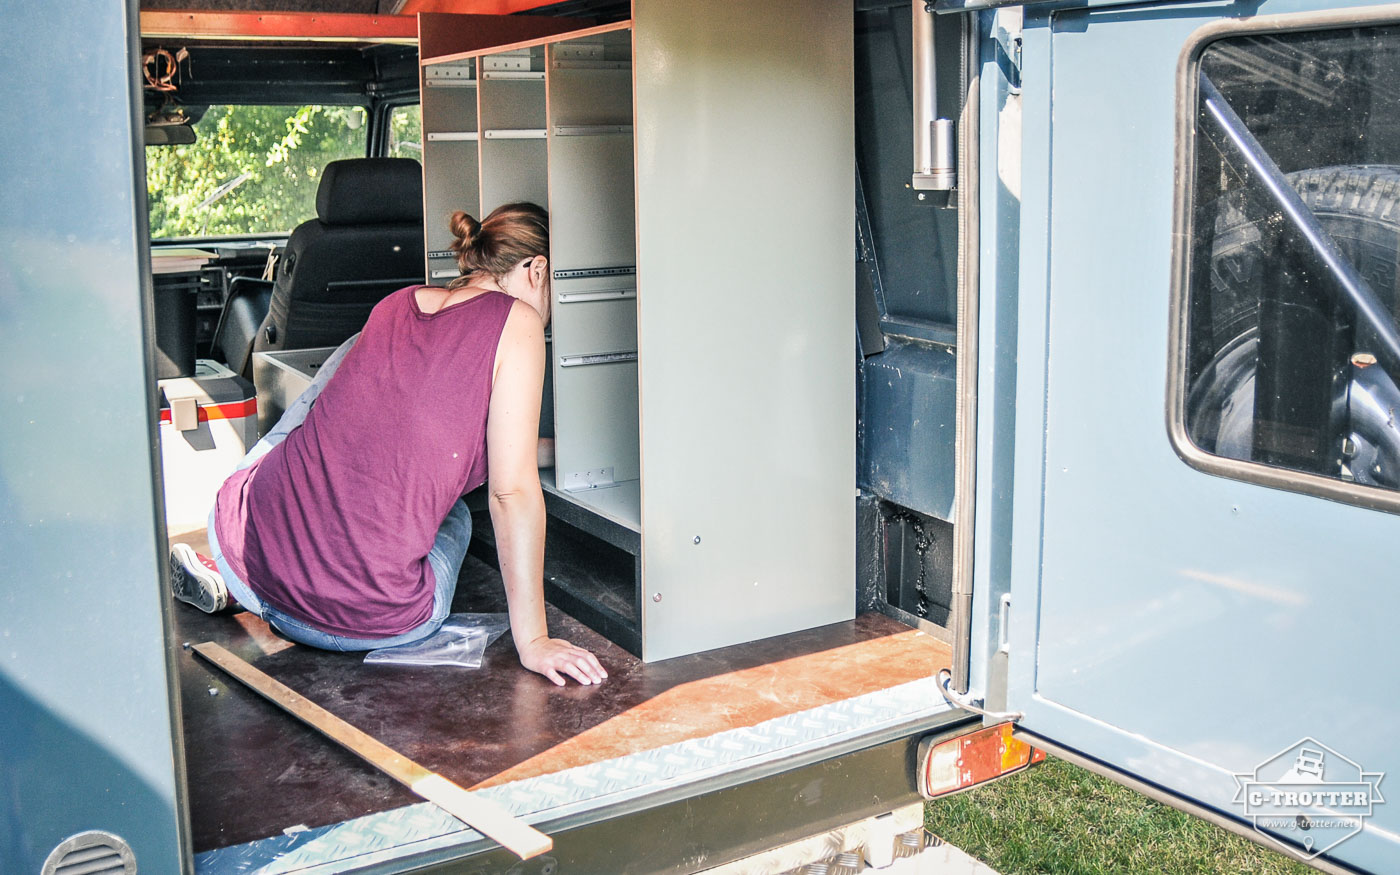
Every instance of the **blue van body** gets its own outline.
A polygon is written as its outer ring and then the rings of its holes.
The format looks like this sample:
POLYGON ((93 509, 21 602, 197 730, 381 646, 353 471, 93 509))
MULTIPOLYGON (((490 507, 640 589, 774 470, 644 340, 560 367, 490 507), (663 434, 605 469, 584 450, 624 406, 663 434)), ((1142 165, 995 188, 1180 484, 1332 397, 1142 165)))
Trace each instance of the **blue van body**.
MULTIPOLYGON (((975 599, 972 686, 991 692, 995 706, 1023 712, 1019 731, 1095 761, 1225 822, 1253 826, 1240 800, 1238 779, 1304 737, 1317 739, 1376 774, 1396 767, 1392 728, 1400 701, 1394 621, 1400 598, 1387 583, 1400 522, 1393 513, 1252 481, 1250 471, 1227 477, 1197 469, 1173 434, 1173 324, 1181 317, 1178 272, 1187 156, 1194 135, 1197 59, 1209 42, 1241 31, 1344 30, 1371 14, 1365 4, 1302 2, 1144 4, 1092 3, 1027 5, 1022 23, 1004 9, 988 22, 983 83, 983 176, 975 599), (1012 43, 1019 49, 1019 71, 1009 62, 1012 43)), ((1313 862, 1387 872, 1400 861, 1400 807, 1377 803, 1361 830, 1313 862)), ((1301 847, 1301 832, 1281 830, 1278 839, 1301 847)))
MULTIPOLYGON (((964 641, 967 701, 1014 716, 1024 737, 1259 840, 1277 841, 1329 871, 1393 872, 1400 864, 1400 806, 1384 803, 1383 775, 1400 768, 1393 740, 1400 721, 1400 592, 1392 584, 1395 511, 1199 468, 1175 435, 1173 326, 1180 318, 1180 221, 1199 52, 1237 25, 1337 29, 1372 15, 1372 4, 1284 0, 1191 3, 1057 2, 1013 6, 973 2, 941 10, 944 20, 972 16, 978 62, 975 233, 961 312, 975 377, 972 495, 971 611, 964 641), (1353 761, 1377 792, 1359 830, 1315 857, 1296 829, 1259 829, 1238 793, 1272 758, 1308 738, 1353 761)), ((144 202, 137 4, 75 0, 8 8, 1 132, 0 243, 0 529, 0 872, 36 872, 64 838, 96 828, 122 837, 146 873, 191 871, 172 643, 161 582, 165 564, 150 331, 152 299, 144 202)), ((955 517, 953 445, 915 454, 885 434, 863 461, 936 516, 955 517), (894 469, 902 455, 918 455, 919 479, 894 469)), ((929 382, 866 397, 912 429, 906 407, 922 400, 953 429, 956 401, 947 364, 913 358, 929 382)), ((899 744, 901 764, 930 722, 868 744, 899 744)), ((700 863, 675 859, 671 871, 690 871, 700 863)), ((887 362, 908 354, 897 340, 887 362)))
POLYGON ((12 84, 0 99, 4 161, 0 222, 4 226, 0 275, 0 381, 9 411, 0 421, 0 539, 3 564, 0 676, 0 872, 37 872, 52 849, 72 834, 99 827, 127 839, 145 872, 181 871, 178 741, 162 593, 151 582, 160 580, 163 544, 154 415, 156 408, 146 327, 151 319, 138 81, 134 76, 138 20, 134 4, 81 1, 69 4, 27 4, 9 8, 4 67, 12 84), (65 59, 45 72, 34 58, 65 59))

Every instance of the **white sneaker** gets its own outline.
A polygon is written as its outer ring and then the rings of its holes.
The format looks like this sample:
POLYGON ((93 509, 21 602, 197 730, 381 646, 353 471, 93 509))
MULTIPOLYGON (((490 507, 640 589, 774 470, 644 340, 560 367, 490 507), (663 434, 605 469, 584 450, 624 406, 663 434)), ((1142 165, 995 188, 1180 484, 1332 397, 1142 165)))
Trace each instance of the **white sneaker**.
POLYGON ((229 602, 228 591, 213 561, 201 556, 187 544, 180 543, 173 546, 170 557, 171 577, 171 589, 176 598, 207 613, 214 613, 227 607, 229 602))

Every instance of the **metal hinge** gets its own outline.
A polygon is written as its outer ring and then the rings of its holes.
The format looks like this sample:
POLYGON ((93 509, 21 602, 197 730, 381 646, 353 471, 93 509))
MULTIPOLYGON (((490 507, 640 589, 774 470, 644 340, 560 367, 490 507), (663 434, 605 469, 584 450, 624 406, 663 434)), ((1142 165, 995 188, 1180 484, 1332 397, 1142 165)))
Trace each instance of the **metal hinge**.
POLYGON ((1023 8, 1019 6, 998 9, 995 14, 993 29, 993 37, 996 43, 996 62, 1008 83, 1011 93, 1016 94, 1020 92, 1021 86, 1023 37, 1022 37, 1023 8))

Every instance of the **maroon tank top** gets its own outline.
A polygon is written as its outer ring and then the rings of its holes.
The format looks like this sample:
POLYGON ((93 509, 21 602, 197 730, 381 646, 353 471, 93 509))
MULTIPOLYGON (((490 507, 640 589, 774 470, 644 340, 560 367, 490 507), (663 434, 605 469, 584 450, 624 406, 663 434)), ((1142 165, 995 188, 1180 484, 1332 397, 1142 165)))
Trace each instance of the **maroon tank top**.
POLYGON ((429 314, 418 309, 415 286, 394 293, 376 305, 362 334, 324 388, 302 425, 251 467, 234 475, 220 488, 216 513, 217 537, 225 559, 245 583, 268 604, 325 632, 357 638, 388 637, 406 632, 430 618, 435 584, 426 556, 453 503, 486 480, 486 426, 495 355, 514 298, 499 292, 485 293, 429 314))

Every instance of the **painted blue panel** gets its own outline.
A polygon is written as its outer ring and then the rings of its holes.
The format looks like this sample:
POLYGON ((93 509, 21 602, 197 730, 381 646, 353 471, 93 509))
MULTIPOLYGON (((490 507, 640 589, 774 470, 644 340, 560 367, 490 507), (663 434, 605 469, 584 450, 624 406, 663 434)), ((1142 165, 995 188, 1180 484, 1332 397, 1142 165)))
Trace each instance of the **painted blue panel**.
POLYGON ((89 829, 106 829, 131 843, 142 874, 180 871, 172 710, 168 689, 154 476, 152 390, 143 335, 145 248, 134 46, 135 4, 102 0, 73 0, 64 4, 7 4, 3 68, 10 85, 0 95, 0 280, 0 558, 0 872, 37 872, 51 849, 67 836, 89 829), (62 64, 35 64, 36 58, 62 59, 62 64))
POLYGON ((904 342, 889 338, 883 352, 866 358, 864 365, 860 486, 885 499, 950 522, 953 501, 955 450, 955 355, 952 348, 904 342))
MULTIPOLYGON (((1400 771, 1392 727, 1400 721, 1400 642, 1391 632, 1400 594, 1391 584, 1400 517, 1202 474, 1180 461, 1168 442, 1164 413, 1171 262, 1177 60, 1191 32, 1230 8, 1205 6, 1079 11, 1028 19, 1025 46, 1024 187, 1020 268, 1012 632, 1012 699, 1026 714, 1025 726, 1236 817, 1234 772, 1243 772, 1308 734, 1373 770, 1400 771)), ((1393 870, 1400 855, 1400 806, 1378 806, 1364 833, 1337 846, 1334 857, 1371 870, 1393 870)), ((1294 3, 1261 5, 1260 14, 1307 8, 1294 3)))
MULTIPOLYGON (((1011 560, 1017 371, 1016 353, 1021 179, 1019 157, 1014 150, 1002 158, 1001 142, 1015 145, 1020 132, 1021 96, 1013 91, 997 45, 998 20, 1003 14, 982 13, 981 76, 980 237, 984 244, 980 262, 977 437, 973 572, 974 592, 969 674, 971 688, 986 690, 1000 635, 998 608, 1002 595, 1011 589, 1011 560)), ((992 708, 1005 708, 1004 700, 988 701, 992 708)))

